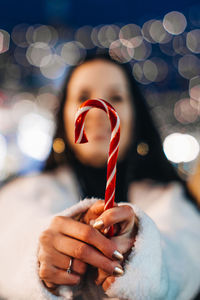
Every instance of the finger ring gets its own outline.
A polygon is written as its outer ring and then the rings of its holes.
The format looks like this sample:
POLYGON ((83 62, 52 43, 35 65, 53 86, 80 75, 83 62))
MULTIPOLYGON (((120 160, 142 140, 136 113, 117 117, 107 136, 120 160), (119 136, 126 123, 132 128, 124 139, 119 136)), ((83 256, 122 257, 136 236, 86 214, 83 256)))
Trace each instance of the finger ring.
POLYGON ((70 258, 69 265, 66 271, 67 271, 68 274, 72 273, 72 268, 73 258, 70 258))

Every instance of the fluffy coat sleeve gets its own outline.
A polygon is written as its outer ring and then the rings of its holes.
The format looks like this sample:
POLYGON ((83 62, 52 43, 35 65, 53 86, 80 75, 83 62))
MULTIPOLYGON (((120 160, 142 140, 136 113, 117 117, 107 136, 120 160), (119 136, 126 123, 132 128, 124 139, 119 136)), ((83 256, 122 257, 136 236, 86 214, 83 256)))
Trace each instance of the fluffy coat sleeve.
POLYGON ((124 276, 117 278, 106 293, 111 297, 117 297, 121 299, 142 300, 155 300, 159 299, 168 300, 186 300, 193 299, 200 288, 200 217, 196 208, 186 200, 181 187, 177 185, 172 185, 170 189, 159 198, 159 200, 151 204, 145 213, 135 205, 131 205, 139 219, 139 232, 133 249, 125 266, 125 272, 124 276))
POLYGON ((72 205, 75 200, 72 195, 65 193, 63 199, 61 192, 59 200, 59 192, 52 189, 53 182, 44 182, 42 177, 40 185, 50 184, 47 187, 49 194, 44 193, 44 197, 42 200, 42 191, 38 192, 38 180, 36 186, 33 179, 28 179, 18 180, 10 186, 3 188, 0 194, 0 299, 14 300, 27 300, 68 299, 72 299, 72 292, 70 287, 60 287, 60 296, 55 296, 44 287, 38 276, 38 262, 37 257, 39 242, 39 237, 42 231, 45 230, 55 215, 74 216, 86 210, 95 200, 89 200, 81 201, 74 205, 72 205), (54 205, 56 200, 58 208, 70 207, 60 212, 56 212, 54 205))

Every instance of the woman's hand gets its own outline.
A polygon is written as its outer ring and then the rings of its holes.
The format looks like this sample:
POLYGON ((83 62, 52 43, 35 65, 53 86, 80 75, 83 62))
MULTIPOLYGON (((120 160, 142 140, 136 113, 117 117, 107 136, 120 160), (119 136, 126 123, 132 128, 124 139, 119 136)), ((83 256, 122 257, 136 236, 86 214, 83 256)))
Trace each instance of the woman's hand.
MULTIPOLYGON (((130 251, 134 244, 135 239, 137 232, 138 225, 138 221, 132 208, 128 205, 124 205, 118 206, 116 205, 112 208, 104 211, 104 201, 99 200, 95 203, 86 213, 83 218, 83 221, 91 225, 97 229, 103 234, 107 234, 108 230, 111 226, 114 226, 114 235, 111 239, 111 241, 114 241, 117 247, 122 254, 126 257, 130 251)), ((111 284, 115 281, 115 276, 111 276, 100 268, 98 271, 98 277, 95 284, 102 284, 104 290, 107 290, 111 284)))
POLYGON ((86 271, 87 263, 97 268, 100 268, 110 275, 124 273, 116 258, 120 256, 120 254, 117 250, 115 243, 104 236, 97 230, 91 226, 87 225, 68 217, 60 216, 53 217, 53 219, 48 229, 41 233, 40 240, 38 257, 39 265, 39 276, 48 288, 53 289, 57 287, 57 285, 69 285, 71 286, 79 284, 81 277, 86 271), (70 262, 70 258, 73 258, 72 268, 72 273, 66 273, 70 262))

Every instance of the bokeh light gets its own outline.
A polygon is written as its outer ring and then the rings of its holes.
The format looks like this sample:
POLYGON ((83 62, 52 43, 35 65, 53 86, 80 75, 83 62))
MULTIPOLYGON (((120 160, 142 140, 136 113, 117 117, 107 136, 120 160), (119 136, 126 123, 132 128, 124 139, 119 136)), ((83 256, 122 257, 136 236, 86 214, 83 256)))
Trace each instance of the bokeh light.
POLYGON ((86 49, 91 49, 95 47, 93 46, 95 46, 93 42, 92 43, 91 35, 93 28, 92 26, 87 25, 82 27, 81 27, 76 31, 75 36, 75 40, 81 43, 86 49))
POLYGON ((4 30, 0 29, 0 53, 4 53, 4 52, 8 51, 10 43, 10 36, 8 32, 4 30))
MULTIPOLYGON (((143 60, 147 59, 151 54, 152 50, 152 47, 150 43, 149 43, 145 40, 143 40, 141 44, 138 47, 134 48, 134 50, 131 56, 136 60, 140 61, 143 60)), ((132 49, 128 48, 128 52, 132 51, 130 50, 132 49)))
POLYGON ((119 33, 119 37, 123 44, 124 42, 125 44, 125 46, 132 48, 136 48, 141 45, 143 38, 142 34, 141 29, 138 25, 134 24, 127 24, 121 28, 119 33))
POLYGON ((187 25, 187 21, 184 15, 181 13, 177 11, 173 11, 171 12, 166 14, 163 20, 163 25, 166 31, 167 31, 171 34, 176 35, 181 34, 185 29, 187 25))
POLYGON ((22 152, 27 155, 37 160, 42 161, 46 159, 51 149, 52 143, 52 135, 54 130, 54 126, 52 120, 49 120, 38 114, 30 113, 25 116, 20 120, 18 128, 18 134, 17 139, 18 145, 22 152))
POLYGON ((176 102, 174 109, 174 115, 177 120, 181 123, 183 124, 187 124, 192 123, 196 121, 198 117, 198 111, 191 105, 190 98, 184 98, 186 99, 182 99, 176 102))
POLYGON ((65 63, 69 65, 76 65, 82 61, 80 60, 83 60, 86 54, 86 50, 85 49, 81 43, 76 41, 73 41, 65 43, 63 45, 59 46, 59 50, 61 47, 60 54, 65 63))
POLYGON ((187 34, 187 46, 190 50, 191 51, 194 53, 200 53, 200 29, 196 29, 191 31, 187 34))
POLYGON ((159 58, 155 57, 156 58, 152 58, 145 61, 143 67, 144 76, 150 81, 155 82, 159 82, 163 81, 166 77, 168 73, 168 68, 167 63, 163 60, 159 58))
POLYGON ((192 161, 192 160, 196 159, 199 153, 199 144, 195 138, 188 134, 174 133, 167 136, 164 141, 163 146, 165 154, 169 160, 170 160, 175 163, 188 162, 192 161))
POLYGON ((98 36, 98 34, 100 30, 103 26, 101 25, 99 25, 95 27, 92 29, 91 35, 91 39, 94 45, 100 48, 104 48, 99 41, 98 36))
POLYGON ((40 93, 36 98, 36 102, 40 108, 41 108, 54 112, 58 109, 59 105, 59 101, 58 97, 54 94, 49 92, 42 92, 44 93, 40 93))
POLYGON ((59 55, 55 54, 54 53, 51 57, 50 61, 48 55, 47 58, 48 63, 44 63, 44 65, 40 67, 40 70, 43 76, 49 79, 56 79, 64 75, 66 69, 66 65, 64 61, 59 55))
POLYGON ((187 79, 190 79, 200 74, 200 60, 197 56, 190 54, 192 55, 187 54, 189 55, 185 55, 179 59, 178 66, 178 70, 181 76, 182 76, 187 79))
POLYGON ((156 43, 165 43, 169 42, 172 38, 172 36, 167 32, 163 26, 162 22, 158 20, 156 20, 152 22, 149 29, 149 33, 151 37, 154 41, 156 43))
POLYGON ((33 43, 39 42, 49 44, 47 45, 51 45, 51 46, 56 44, 58 40, 58 34, 55 28, 51 26, 42 25, 40 26, 39 26, 34 29, 32 37, 33 43))
POLYGON ((196 76, 192 78, 191 79, 189 83, 189 93, 191 98, 197 101, 200 101, 200 76, 196 76))
POLYGON ((52 53, 51 49, 48 44, 41 42, 37 42, 32 44, 28 47, 26 54, 27 59, 29 62, 31 64, 38 67, 42 67, 46 65, 50 62, 52 57, 52 53))
POLYGON ((133 57, 134 52, 134 48, 129 48, 125 46, 122 42, 122 38, 120 41, 120 39, 111 43, 110 47, 109 48, 109 53, 112 58, 120 62, 121 63, 125 63, 130 61, 133 57))
POLYGON ((133 65, 133 69, 132 70, 134 78, 140 83, 143 84, 148 84, 152 81, 149 81, 144 75, 143 66, 144 68, 144 62, 142 61, 140 62, 138 62, 133 65))
POLYGON ((0 171, 2 170, 4 166, 5 160, 7 153, 7 143, 5 138, 1 133, 0 136, 0 171))
POLYGON ((29 45, 28 44, 26 37, 26 33, 28 29, 29 25, 25 23, 21 23, 23 24, 19 24, 14 27, 11 34, 12 39, 15 44, 20 47, 25 48, 29 45))
POLYGON ((150 20, 144 23, 142 27, 142 31, 141 31, 145 40, 151 43, 156 43, 156 42, 151 36, 150 31, 151 25, 157 20, 151 19, 153 20, 150 20))
POLYGON ((142 142, 138 144, 137 149, 137 153, 142 156, 143 156, 147 155, 149 151, 149 147, 147 143, 142 142))
POLYGON ((186 41, 187 35, 184 31, 184 33, 180 35, 174 36, 173 41, 173 48, 175 52, 176 53, 182 55, 189 54, 191 53, 188 48, 186 44, 186 41))
POLYGON ((27 114, 33 112, 35 112, 37 109, 36 105, 34 101, 28 99, 28 97, 26 97, 26 93, 23 94, 25 95, 21 94, 22 97, 21 100, 18 101, 13 104, 11 111, 11 115, 14 122, 18 123, 21 119, 23 117, 27 114))
POLYGON ((192 78, 189 83, 189 87, 190 101, 191 106, 195 108, 199 115, 200 115, 200 76, 196 76, 192 78))
POLYGON ((65 148, 65 144, 63 140, 64 139, 58 138, 56 138, 53 142, 53 148, 54 152, 58 153, 59 154, 63 152, 64 152, 65 148))
POLYGON ((120 30, 118 26, 114 25, 107 25, 103 26, 99 29, 97 37, 100 45, 106 48, 109 48, 110 44, 113 42, 118 39, 119 31, 120 30))

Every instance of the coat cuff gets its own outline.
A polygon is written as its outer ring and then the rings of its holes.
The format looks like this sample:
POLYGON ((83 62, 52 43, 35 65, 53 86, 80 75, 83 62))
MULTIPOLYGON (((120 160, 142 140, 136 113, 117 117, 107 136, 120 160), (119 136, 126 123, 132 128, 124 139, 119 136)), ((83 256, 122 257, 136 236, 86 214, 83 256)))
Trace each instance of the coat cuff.
POLYGON ((134 247, 133 247, 128 259, 125 264, 124 271, 124 275, 121 277, 117 277, 115 281, 107 291, 107 295, 110 297, 116 297, 124 299, 146 300, 153 299, 163 299, 167 293, 168 287, 168 279, 166 269, 163 265, 163 259, 162 255, 160 234, 154 222, 142 211, 135 205, 127 204, 132 207, 139 221, 139 228, 134 247))

